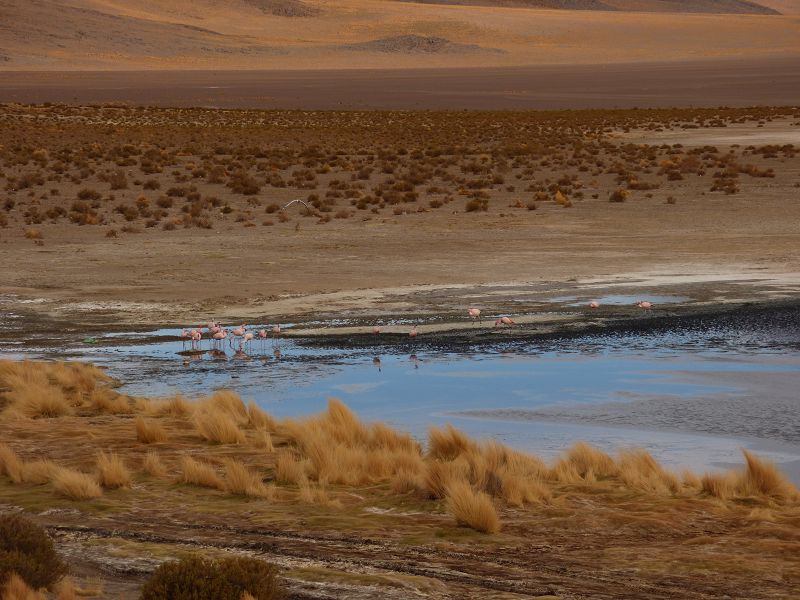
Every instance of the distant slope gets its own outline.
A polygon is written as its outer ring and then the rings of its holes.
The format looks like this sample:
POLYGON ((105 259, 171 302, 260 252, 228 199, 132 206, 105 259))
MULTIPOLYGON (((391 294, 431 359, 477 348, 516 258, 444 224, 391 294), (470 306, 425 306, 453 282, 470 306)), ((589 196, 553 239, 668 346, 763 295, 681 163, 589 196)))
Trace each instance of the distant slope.
MULTIPOLYGON (((638 12, 684 13, 733 14, 781 14, 774 8, 747 0, 402 0, 416 3, 510 7, 519 7, 570 10, 596 10, 638 12)), ((781 4, 778 0, 775 4, 781 4)))

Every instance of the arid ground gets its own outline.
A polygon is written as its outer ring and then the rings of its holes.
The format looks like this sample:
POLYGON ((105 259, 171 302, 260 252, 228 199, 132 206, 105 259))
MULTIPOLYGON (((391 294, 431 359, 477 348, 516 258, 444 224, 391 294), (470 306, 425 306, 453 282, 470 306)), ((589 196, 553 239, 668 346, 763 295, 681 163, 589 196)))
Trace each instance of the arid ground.
POLYGON ((786 297, 798 286, 795 266, 800 258, 800 179, 798 110, 793 108, 701 110, 474 113, 438 112, 281 112, 69 107, 7 106, 1 111, 2 178, 0 290, 34 311, 91 324, 190 324, 199 319, 345 317, 421 313, 451 315, 458 321, 472 302, 505 311, 503 297, 520 288, 548 293, 572 287, 638 285, 642 293, 687 292, 703 303, 786 297))

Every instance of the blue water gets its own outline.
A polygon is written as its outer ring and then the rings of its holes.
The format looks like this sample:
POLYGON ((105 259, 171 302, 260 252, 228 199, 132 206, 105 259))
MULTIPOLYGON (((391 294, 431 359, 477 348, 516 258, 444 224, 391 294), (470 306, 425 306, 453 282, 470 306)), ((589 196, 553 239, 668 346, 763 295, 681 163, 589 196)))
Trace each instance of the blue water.
POLYGON ((784 430, 796 420, 800 437, 800 395, 787 397, 785 388, 800 389, 800 310, 776 314, 705 320, 674 328, 522 341, 504 341, 454 348, 421 338, 416 342, 379 340, 364 346, 310 344, 301 339, 255 340, 246 354, 229 349, 187 356, 188 345, 176 339, 179 329, 106 335, 89 344, 76 337, 59 348, 29 345, 24 349, 5 347, 3 355, 62 356, 94 361, 124 382, 123 391, 136 395, 201 395, 218 388, 232 388, 279 417, 307 415, 323 410, 329 397, 340 398, 365 420, 382 420, 424 439, 427 426, 450 422, 476 436, 497 438, 514 446, 551 457, 580 439, 610 450, 634 446, 647 448, 668 465, 698 469, 741 463, 740 447, 749 447, 784 465, 794 478, 800 477, 800 441, 779 436, 753 437, 750 411, 746 418, 723 404, 718 412, 713 403, 732 398, 745 404, 781 401, 764 412, 764 419, 779 420, 784 430), (663 399, 668 418, 659 413, 659 425, 637 422, 608 424, 514 418, 515 413, 563 407, 606 406, 609 402, 628 403, 651 398, 663 399), (668 413, 669 401, 676 398, 704 404, 706 425, 726 424, 724 436, 703 432, 704 424, 682 420, 682 412, 668 413), (782 392, 764 388, 755 391, 742 383, 742 372, 765 382, 778 377, 783 383, 782 392), (464 415, 464 411, 481 411, 479 416, 464 415))

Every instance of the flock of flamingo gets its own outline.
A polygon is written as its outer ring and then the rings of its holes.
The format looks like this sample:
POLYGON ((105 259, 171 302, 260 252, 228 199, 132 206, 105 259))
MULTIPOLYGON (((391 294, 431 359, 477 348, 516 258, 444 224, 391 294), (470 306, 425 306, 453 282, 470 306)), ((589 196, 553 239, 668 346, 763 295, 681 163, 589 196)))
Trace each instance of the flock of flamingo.
MULTIPOLYGON (((232 349, 238 338, 238 351, 243 352, 254 339, 267 340, 272 333, 273 343, 277 343, 281 330, 280 324, 272 326, 269 331, 263 328, 254 333, 248 330, 248 326, 244 324, 230 331, 215 321, 209 321, 206 327, 206 334, 211 341, 213 350, 217 345, 222 346, 226 340, 232 349)), ((199 349, 204 336, 203 327, 199 326, 190 330, 182 329, 181 337, 184 342, 189 341, 193 350, 199 349)), ((481 309, 476 307, 469 307, 467 314, 473 324, 483 322, 481 309)), ((495 319, 494 327, 509 327, 515 325, 515 321, 506 315, 495 319)), ((653 309, 653 303, 649 301, 640 301, 635 304, 640 309, 647 311, 653 309)), ((407 335, 412 339, 416 339, 418 335, 417 325, 413 325, 407 335)), ((592 300, 587 306, 592 310, 600 308, 600 303, 592 300)), ((375 325, 372 330, 373 334, 380 334, 382 330, 381 326, 375 325)))

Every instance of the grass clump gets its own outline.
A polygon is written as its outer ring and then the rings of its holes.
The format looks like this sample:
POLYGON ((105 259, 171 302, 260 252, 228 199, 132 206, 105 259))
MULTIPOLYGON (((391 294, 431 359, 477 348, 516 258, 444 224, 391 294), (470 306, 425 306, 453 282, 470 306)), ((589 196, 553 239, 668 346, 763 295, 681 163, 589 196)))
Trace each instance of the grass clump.
POLYGON ((245 496, 265 498, 272 496, 272 489, 266 486, 263 482, 260 476, 253 472, 240 462, 234 459, 227 459, 225 462, 225 486, 227 491, 233 494, 245 496))
MULTIPOLYGON (((16 514, 0 515, 0 583, 9 584, 13 574, 17 575, 23 583, 36 589, 53 585, 65 575, 67 568, 58 555, 44 529, 23 516, 16 514)), ((22 588, 16 583, 16 588, 22 588)))
POLYGON ((168 438, 167 432, 158 422, 150 420, 148 421, 141 417, 137 417, 135 421, 136 435, 138 441, 147 444, 166 441, 168 438))
POLYGON ((188 456, 182 456, 180 464, 181 471, 179 477, 179 482, 189 484, 216 489, 225 489, 225 484, 211 465, 198 461, 188 456))
POLYGON ((461 481, 450 483, 446 493, 447 509, 455 518, 458 523, 482 533, 497 533, 500 529, 500 520, 492 500, 487 494, 474 490, 468 483, 461 481))
POLYGON ((64 467, 60 467, 53 475, 52 484, 56 492, 69 499, 76 500, 83 500, 97 498, 102 495, 102 489, 96 480, 87 474, 64 467))
POLYGON ((250 597, 256 600, 274 600, 284 597, 283 589, 277 579, 277 569, 268 563, 251 557, 234 557, 214 560, 197 557, 189 557, 180 560, 162 564, 144 585, 141 594, 141 600, 240 600, 244 597, 250 597))
POLYGON ((120 457, 113 453, 101 452, 97 455, 97 461, 98 481, 104 487, 110 489, 114 489, 126 487, 130 487, 132 480, 130 472, 120 457))

